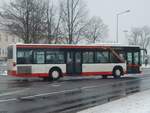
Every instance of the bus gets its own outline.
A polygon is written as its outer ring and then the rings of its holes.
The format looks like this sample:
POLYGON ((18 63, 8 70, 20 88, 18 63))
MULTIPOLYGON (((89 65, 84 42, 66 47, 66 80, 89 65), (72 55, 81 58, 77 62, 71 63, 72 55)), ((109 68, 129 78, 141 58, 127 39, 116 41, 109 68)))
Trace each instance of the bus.
POLYGON ((97 76, 99 75, 103 77, 103 78, 107 78, 107 76, 112 76, 115 78, 119 78, 125 74, 131 74, 140 73, 141 71, 141 51, 140 47, 136 46, 120 45, 101 44, 85 45, 74 45, 68 44, 64 45, 44 44, 13 44, 8 47, 8 75, 20 77, 40 77, 46 79, 46 78, 54 80, 56 80, 62 77, 67 76, 97 76))

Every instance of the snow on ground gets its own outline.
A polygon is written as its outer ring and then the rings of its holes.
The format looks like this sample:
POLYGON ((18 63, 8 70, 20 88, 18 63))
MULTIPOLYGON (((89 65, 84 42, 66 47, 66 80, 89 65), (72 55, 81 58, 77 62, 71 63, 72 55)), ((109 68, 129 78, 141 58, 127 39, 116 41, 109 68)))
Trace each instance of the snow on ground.
POLYGON ((141 68, 150 68, 150 64, 147 65, 143 64, 142 64, 141 68))
POLYGON ((94 107, 77 113, 150 113, 150 90, 146 91, 138 93, 137 93, 133 95, 128 96, 124 98, 114 101, 108 103, 95 107, 94 107))

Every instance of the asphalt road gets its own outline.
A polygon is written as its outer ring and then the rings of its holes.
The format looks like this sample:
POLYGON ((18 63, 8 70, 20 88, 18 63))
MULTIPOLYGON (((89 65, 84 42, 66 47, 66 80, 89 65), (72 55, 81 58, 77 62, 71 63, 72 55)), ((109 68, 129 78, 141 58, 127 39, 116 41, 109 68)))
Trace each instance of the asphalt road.
POLYGON ((75 78, 70 77, 64 78, 58 81, 52 82, 48 82, 50 81, 45 82, 40 79, 36 78, 37 79, 29 79, 29 80, 17 78, 8 77, 4 76, 0 77, 0 113, 57 113, 57 112, 61 113, 74 112, 80 109, 78 109, 78 108, 82 109, 99 104, 101 104, 105 102, 110 100, 110 98, 105 99, 101 97, 113 97, 112 100, 116 97, 113 95, 125 95, 129 92, 128 91, 136 89, 135 91, 139 91, 145 88, 145 89, 150 88, 149 81, 150 81, 150 77, 149 70, 146 70, 143 74, 137 75, 129 75, 119 79, 107 78, 109 79, 101 79, 101 77, 85 77, 87 78, 73 77, 75 78))

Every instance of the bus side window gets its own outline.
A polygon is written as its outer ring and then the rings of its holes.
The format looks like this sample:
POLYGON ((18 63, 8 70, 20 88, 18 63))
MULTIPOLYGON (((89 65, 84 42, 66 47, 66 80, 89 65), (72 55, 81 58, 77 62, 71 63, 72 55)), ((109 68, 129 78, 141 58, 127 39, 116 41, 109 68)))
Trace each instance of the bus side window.
POLYGON ((64 52, 58 51, 47 51, 46 54, 46 64, 61 64, 65 63, 64 54, 64 52))
POLYGON ((24 55, 25 60, 25 64, 32 64, 33 63, 32 58, 32 52, 34 51, 31 50, 29 51, 25 51, 25 57, 24 55))
POLYGON ((25 62, 24 56, 24 52, 22 51, 17 51, 17 64, 24 64, 25 62))
POLYGON ((119 53, 120 58, 124 61, 125 59, 125 55, 123 53, 119 53))
POLYGON ((116 57, 110 52, 110 62, 113 63, 118 63, 118 61, 116 57))
POLYGON ((54 62, 55 54, 53 52, 49 51, 47 51, 46 54, 46 63, 49 64, 53 64, 54 62))
POLYGON ((34 63, 37 64, 44 64, 45 62, 45 53, 43 52, 38 51, 34 52, 34 63))
POLYGON ((94 52, 83 52, 83 63, 94 63, 94 52))
POLYGON ((95 60, 96 58, 96 63, 108 63, 109 61, 109 52, 107 51, 98 51, 100 52, 96 52, 95 58, 96 56, 95 60))

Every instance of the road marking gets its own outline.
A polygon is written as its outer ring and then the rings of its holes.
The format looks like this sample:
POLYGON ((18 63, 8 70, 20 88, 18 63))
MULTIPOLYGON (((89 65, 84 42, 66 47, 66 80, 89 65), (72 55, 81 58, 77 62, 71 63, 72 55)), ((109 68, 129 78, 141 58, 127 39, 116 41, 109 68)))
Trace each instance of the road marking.
POLYGON ((69 92, 75 91, 80 89, 78 88, 74 88, 76 89, 66 90, 61 91, 57 92, 45 93, 43 93, 39 94, 30 96, 22 97, 20 98, 24 99, 27 99, 32 98, 45 96, 57 94, 69 92))
MULTIPOLYGON (((111 83, 107 84, 99 85, 95 86, 97 85, 93 86, 90 86, 86 87, 85 85, 85 87, 70 89, 72 90, 66 90, 55 92, 47 93, 43 93, 29 96, 21 97, 19 97, 20 101, 22 99, 31 99, 32 98, 45 96, 57 94, 70 92, 77 91, 85 89, 89 89, 99 87, 110 85, 114 85, 116 83, 111 83)), ((13 101, 17 101, 19 99, 17 98, 11 98, 13 99, 0 100, 0 103, 13 101)), ((130 81, 131 82, 136 80, 126 80, 128 81, 123 81, 117 82, 117 84, 121 83, 125 83, 130 81)), ((144 79, 143 77, 141 80, 144 79)))
MULTIPOLYGON (((28 99, 32 98, 45 96, 50 95, 56 94, 69 92, 77 90, 80 90, 76 88, 76 89, 69 90, 65 90, 57 92, 45 93, 35 95, 22 97, 18 98, 21 100, 22 99, 28 99)), ((13 99, 0 100, 0 103, 8 102, 13 101, 17 101, 19 99, 17 98, 11 98, 13 99)))
POLYGON ((12 98, 12 99, 0 100, 0 103, 8 102, 12 101, 16 101, 18 99, 16 98, 12 98))
POLYGON ((62 86, 59 84, 53 84, 50 86, 57 87, 62 86))
POLYGON ((5 93, 0 94, 0 97, 5 96, 6 96, 19 93, 26 92, 24 91, 29 90, 29 88, 26 88, 26 89, 14 91, 5 93))

